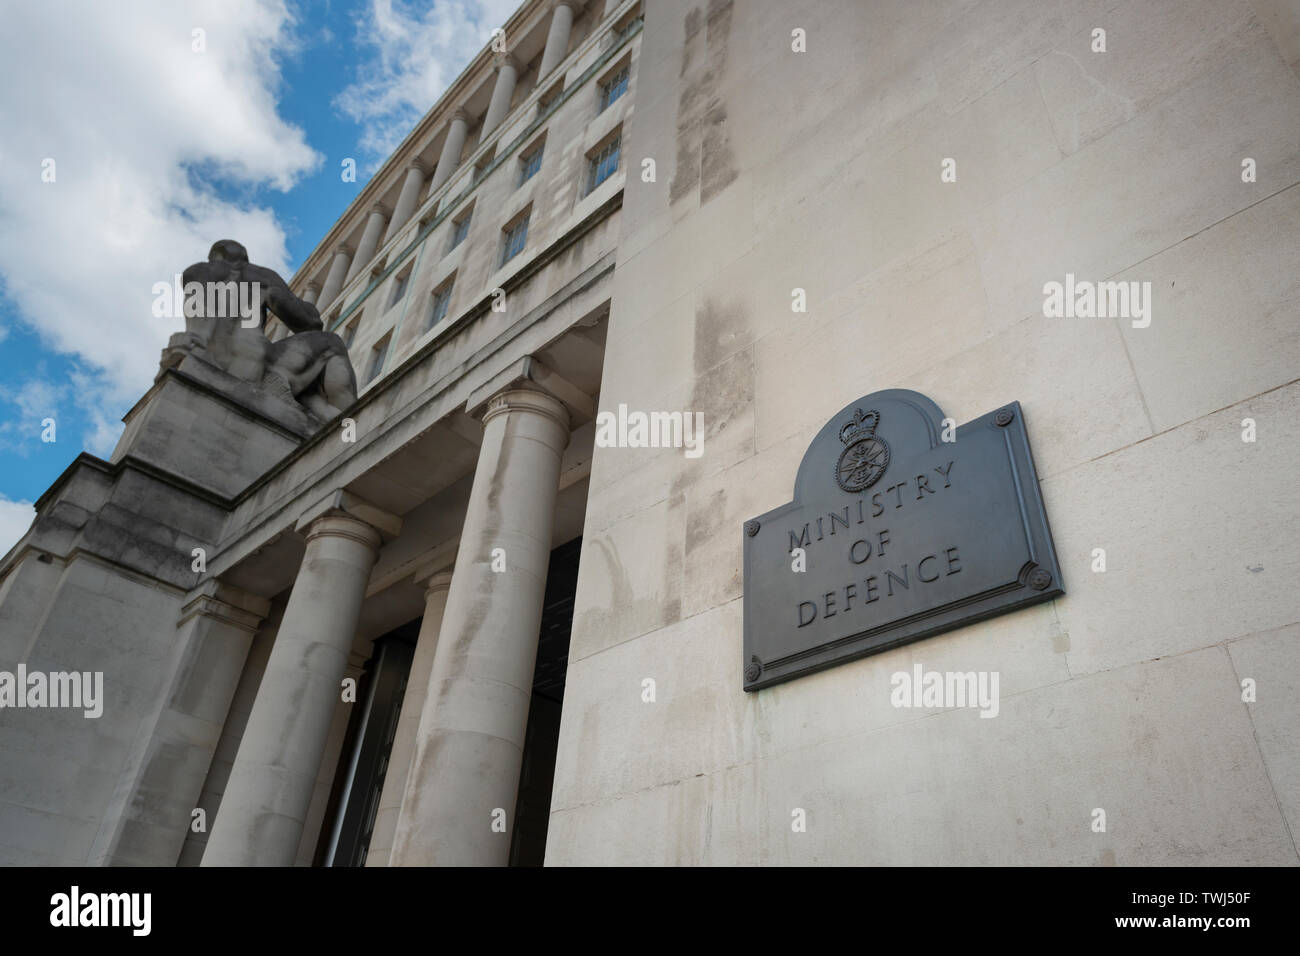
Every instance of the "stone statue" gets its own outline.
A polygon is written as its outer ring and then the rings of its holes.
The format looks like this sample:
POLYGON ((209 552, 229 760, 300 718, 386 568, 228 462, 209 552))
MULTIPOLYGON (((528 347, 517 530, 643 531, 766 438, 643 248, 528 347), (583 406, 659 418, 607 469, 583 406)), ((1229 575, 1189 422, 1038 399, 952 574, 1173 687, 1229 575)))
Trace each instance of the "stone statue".
POLYGON ((211 247, 207 261, 192 265, 183 272, 186 331, 173 336, 160 364, 164 369, 178 364, 187 355, 194 355, 242 380, 260 386, 290 402, 296 402, 325 422, 335 417, 356 401, 356 379, 345 345, 337 334, 323 330, 323 323, 315 306, 296 297, 275 271, 250 263, 244 246, 233 240, 219 240, 211 247), (267 312, 274 313, 293 333, 274 343, 265 336, 267 312))

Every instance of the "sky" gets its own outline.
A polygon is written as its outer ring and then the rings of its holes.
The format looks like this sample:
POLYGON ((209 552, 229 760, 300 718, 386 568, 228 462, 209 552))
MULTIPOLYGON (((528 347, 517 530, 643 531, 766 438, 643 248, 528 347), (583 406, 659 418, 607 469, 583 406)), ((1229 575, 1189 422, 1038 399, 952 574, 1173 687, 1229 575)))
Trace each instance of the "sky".
POLYGON ((161 350, 184 321, 153 316, 153 288, 204 258, 215 239, 235 238, 248 248, 251 260, 290 277, 393 149, 511 14, 522 0, 298 0, 134 0, 128 3, 43 0, 7 5, 0 54, 8 81, 0 85, 0 556, 22 536, 34 516, 32 504, 82 451, 107 459, 122 431, 121 418, 152 384, 161 350), (356 161, 356 182, 345 182, 340 173, 347 158, 356 161))

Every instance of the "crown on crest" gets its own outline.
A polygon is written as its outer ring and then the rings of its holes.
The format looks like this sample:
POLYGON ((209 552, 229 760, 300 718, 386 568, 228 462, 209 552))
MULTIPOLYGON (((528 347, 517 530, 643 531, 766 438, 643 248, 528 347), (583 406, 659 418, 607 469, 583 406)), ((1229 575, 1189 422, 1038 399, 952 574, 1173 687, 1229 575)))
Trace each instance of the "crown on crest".
POLYGON ((878 411, 870 410, 864 414, 860 409, 855 409, 853 418, 841 428, 839 435, 841 442, 848 445, 873 436, 880 417, 878 411))

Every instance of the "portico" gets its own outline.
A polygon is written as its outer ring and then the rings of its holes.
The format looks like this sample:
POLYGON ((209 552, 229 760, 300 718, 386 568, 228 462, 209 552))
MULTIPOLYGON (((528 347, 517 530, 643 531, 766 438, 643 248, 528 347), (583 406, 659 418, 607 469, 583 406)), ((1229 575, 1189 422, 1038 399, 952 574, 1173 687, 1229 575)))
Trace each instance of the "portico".
MULTIPOLYGON (((335 489, 320 495, 308 481, 284 482, 284 496, 265 491, 210 563, 213 577, 284 607, 267 628, 271 643, 243 731, 220 746, 205 791, 216 795, 209 834, 191 834, 184 856, 206 865, 295 865, 314 861, 318 845, 345 814, 365 820, 366 865, 507 864, 510 855, 551 549, 582 534, 605 314, 597 296, 595 312, 547 346, 461 385, 458 407, 433 401, 394 417, 384 394, 401 386, 400 377, 355 409, 357 434, 369 439, 339 455, 334 433, 314 438, 286 468, 305 474, 334 472, 335 489), (383 740, 382 778, 351 781, 349 759, 363 733, 356 725, 379 640, 399 628, 419 629, 399 713, 368 715, 394 724, 383 740), (382 454, 393 432, 420 436, 382 454), (408 418, 440 414, 436 422, 418 429, 408 418), (347 800, 373 801, 373 808, 362 813, 347 800), (350 695, 345 684, 348 675, 360 678, 350 695)), ((274 473, 262 482, 268 490, 280 486, 274 473)))

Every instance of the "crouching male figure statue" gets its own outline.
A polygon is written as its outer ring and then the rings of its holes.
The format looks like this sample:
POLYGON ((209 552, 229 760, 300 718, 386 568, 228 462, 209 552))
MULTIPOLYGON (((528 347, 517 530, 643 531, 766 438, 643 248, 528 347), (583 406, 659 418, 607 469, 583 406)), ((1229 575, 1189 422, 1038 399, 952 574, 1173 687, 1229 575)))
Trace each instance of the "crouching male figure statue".
POLYGON ((323 323, 315 306, 296 297, 282 278, 273 270, 250 263, 245 247, 233 240, 220 240, 212 245, 207 260, 190 266, 183 273, 186 331, 174 336, 163 356, 162 367, 177 364, 187 354, 194 354, 234 376, 278 394, 287 401, 299 403, 318 418, 329 421, 356 401, 356 378, 344 344, 338 335, 323 330, 323 323), (269 310, 293 332, 279 341, 271 342, 264 333, 269 310))

